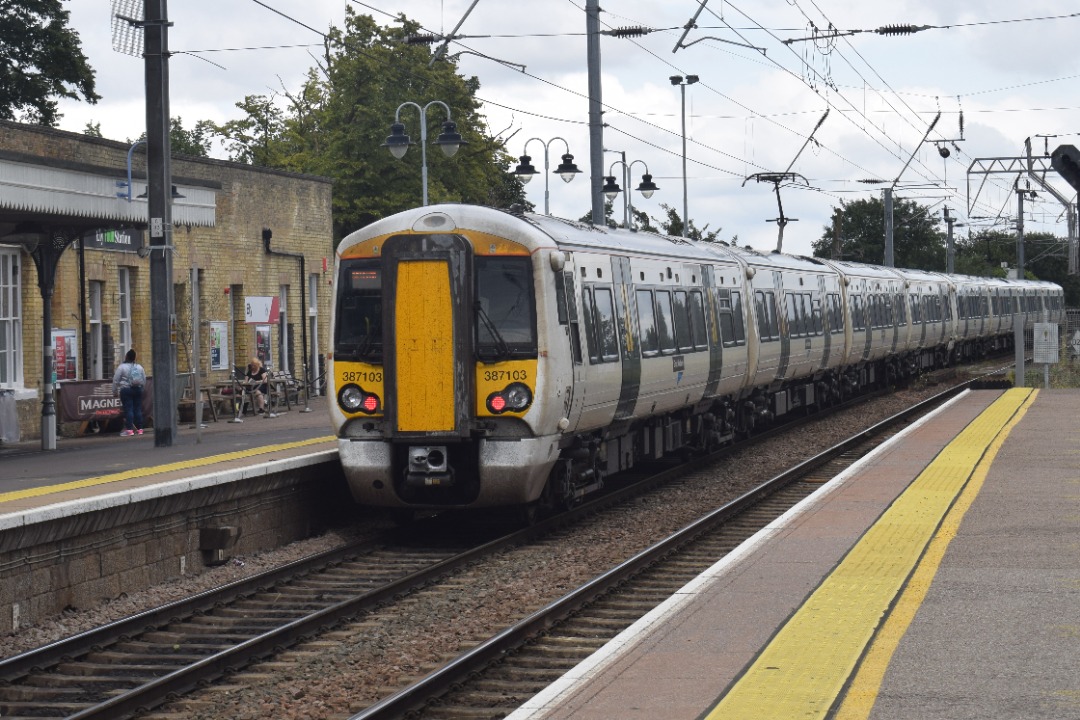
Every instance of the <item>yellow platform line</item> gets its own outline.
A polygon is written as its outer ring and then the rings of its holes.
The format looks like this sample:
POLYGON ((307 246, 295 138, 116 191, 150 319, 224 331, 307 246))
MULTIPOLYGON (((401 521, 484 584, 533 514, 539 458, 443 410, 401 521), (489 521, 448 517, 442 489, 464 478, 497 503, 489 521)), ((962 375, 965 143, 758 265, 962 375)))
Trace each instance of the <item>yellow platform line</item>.
POLYGON ((996 453, 995 438, 1003 439, 1034 398, 1036 391, 1020 388, 1007 391, 954 438, 873 525, 821 585, 793 615, 730 690, 706 715, 706 720, 759 720, 763 718, 823 718, 829 712, 892 604, 942 524, 942 520, 989 450, 996 453))
POLYGON ((149 476, 173 471, 193 469, 270 453, 324 443, 333 440, 333 436, 324 436, 305 440, 266 446, 149 467, 141 468, 60 484, 4 493, 0 493, 0 503, 32 498, 65 491, 85 488, 125 480, 149 476))

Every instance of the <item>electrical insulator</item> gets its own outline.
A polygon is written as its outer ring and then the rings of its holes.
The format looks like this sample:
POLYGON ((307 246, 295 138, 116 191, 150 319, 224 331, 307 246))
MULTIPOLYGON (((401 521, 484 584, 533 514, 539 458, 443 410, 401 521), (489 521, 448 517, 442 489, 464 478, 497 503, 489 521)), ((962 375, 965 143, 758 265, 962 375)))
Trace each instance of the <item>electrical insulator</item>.
POLYGON ((650 29, 640 26, 635 26, 633 27, 623 27, 615 29, 610 33, 613 37, 617 37, 621 38, 642 36, 652 31, 650 29))
POLYGON ((889 25, 876 29, 874 32, 880 35, 900 35, 911 34, 928 29, 932 26, 925 25, 921 26, 909 25, 889 25))

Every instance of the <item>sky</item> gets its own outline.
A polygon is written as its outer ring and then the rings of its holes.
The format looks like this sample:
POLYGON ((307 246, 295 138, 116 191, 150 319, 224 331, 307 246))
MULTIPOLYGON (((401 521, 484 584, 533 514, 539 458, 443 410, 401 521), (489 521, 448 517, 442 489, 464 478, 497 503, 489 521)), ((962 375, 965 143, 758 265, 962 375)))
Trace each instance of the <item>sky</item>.
MULTIPOLYGON (((631 38, 601 36, 601 55, 605 174, 622 175, 624 158, 635 188, 647 169, 659 189, 649 200, 632 191, 634 207, 660 219, 667 204, 683 215, 682 122, 685 95, 687 205, 694 224, 765 252, 777 248, 779 207, 774 183, 758 181, 758 173, 791 173, 778 192, 786 218, 783 252, 808 255, 841 203, 878 196, 891 185, 897 198, 918 201, 939 219, 948 206, 959 235, 990 227, 1006 231, 1016 226, 1018 174, 980 174, 996 158, 1022 158, 1029 138, 1037 170, 1051 167, 1046 154, 1063 144, 1080 144, 1080 56, 1072 49, 1080 27, 1080 0, 980 0, 895 0, 887 4, 862 0, 621 0, 605 0, 600 17, 602 30, 632 27, 651 30, 631 38), (874 30, 898 25, 931 27, 912 34, 881 34, 874 30), (672 86, 672 75, 700 77, 696 85, 672 86)), ((389 25, 400 12, 437 35, 465 35, 449 45, 463 75, 478 77, 488 133, 503 138, 511 156, 528 153, 541 171, 546 148, 553 170, 568 146, 583 174, 569 183, 549 178, 551 214, 575 219, 589 213, 589 146, 585 0, 305 0, 186 0, 170 3, 170 110, 190 129, 197 120, 225 121, 242 116, 235 104, 249 94, 275 95, 298 89, 321 51, 321 32, 343 23, 347 7, 389 25)), ((62 100, 60 129, 80 132, 92 121, 110 139, 133 140, 145 130, 142 59, 112 49, 109 7, 141 6, 141 0, 66 0, 71 25, 80 35, 102 99, 96 104, 62 100)), ((1067 234, 1062 203, 1035 183, 1036 196, 1025 201, 1024 230, 1067 234)), ((536 176, 525 188, 539 212, 544 210, 544 177, 536 176)), ((1051 170, 1045 180, 1071 200, 1076 193, 1051 170)), ((402 118, 415 137, 416 118, 405 111, 402 118)), ((616 218, 621 218, 624 193, 616 199, 616 218)), ((429 152, 429 163, 454 161, 429 152)))

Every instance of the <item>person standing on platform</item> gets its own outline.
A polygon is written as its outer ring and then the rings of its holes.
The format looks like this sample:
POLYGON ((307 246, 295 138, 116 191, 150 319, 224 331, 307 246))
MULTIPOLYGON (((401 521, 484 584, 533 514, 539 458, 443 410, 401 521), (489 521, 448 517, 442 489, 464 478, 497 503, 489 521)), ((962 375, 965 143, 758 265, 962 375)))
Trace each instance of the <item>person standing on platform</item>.
POLYGON ((124 362, 118 366, 114 374, 113 383, 114 393, 118 391, 123 409, 125 426, 120 436, 143 435, 143 391, 146 379, 145 369, 136 360, 136 353, 134 349, 130 349, 126 354, 124 362))

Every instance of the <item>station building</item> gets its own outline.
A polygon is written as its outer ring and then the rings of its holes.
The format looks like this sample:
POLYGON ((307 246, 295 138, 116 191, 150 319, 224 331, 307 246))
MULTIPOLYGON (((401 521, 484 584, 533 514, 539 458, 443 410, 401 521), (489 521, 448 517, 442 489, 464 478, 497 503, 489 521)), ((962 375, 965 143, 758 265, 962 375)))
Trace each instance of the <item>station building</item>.
MULTIPOLYGON (((151 297, 145 143, 128 144, 39 126, 0 121, 0 443, 41 438, 45 342, 53 347, 56 384, 62 394, 67 383, 109 379, 129 348, 135 348, 140 362, 152 372, 151 297), (49 335, 43 333, 43 294, 39 286, 35 235, 51 245, 56 262, 49 335)), ((314 380, 321 375, 328 339, 333 243, 330 179, 212 159, 173 155, 172 160, 172 267, 174 320, 170 335, 178 373, 192 373, 197 366, 202 387, 228 381, 235 369, 257 355, 267 366, 303 379, 305 367, 314 380)), ((61 436, 78 431, 69 423, 59 428, 61 436)))

